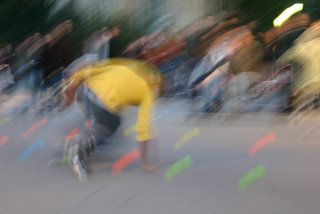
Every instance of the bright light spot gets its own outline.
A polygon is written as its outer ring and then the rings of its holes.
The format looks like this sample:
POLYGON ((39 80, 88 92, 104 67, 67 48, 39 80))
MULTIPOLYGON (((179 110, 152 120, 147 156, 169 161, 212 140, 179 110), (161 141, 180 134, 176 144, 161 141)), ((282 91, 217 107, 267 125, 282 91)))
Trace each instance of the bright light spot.
POLYGON ((293 15, 298 12, 302 11, 303 9, 303 4, 301 3, 297 3, 283 11, 274 21, 273 23, 275 27, 279 27, 293 15))

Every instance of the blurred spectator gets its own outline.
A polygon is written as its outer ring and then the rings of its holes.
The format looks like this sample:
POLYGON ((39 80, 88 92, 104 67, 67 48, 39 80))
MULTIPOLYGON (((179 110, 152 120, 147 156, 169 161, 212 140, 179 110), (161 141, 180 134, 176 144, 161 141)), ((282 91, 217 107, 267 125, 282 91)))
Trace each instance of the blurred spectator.
POLYGON ((14 55, 13 49, 11 44, 7 44, 5 47, 0 50, 0 64, 11 64, 15 54, 14 55))
POLYGON ((296 67, 301 69, 292 71, 295 75, 293 77, 292 89, 291 93, 294 99, 293 101, 293 105, 295 109, 299 109, 313 102, 315 98, 319 96, 320 92, 320 58, 319 60, 320 52, 320 29, 318 24, 316 24, 302 34, 295 42, 295 46, 290 49, 281 56, 278 61, 282 64, 292 63, 300 65, 296 67))
POLYGON ((235 74, 243 72, 253 71, 258 72, 260 67, 263 62, 263 47, 260 43, 256 41, 252 41, 251 43, 244 47, 236 53, 230 58, 230 71, 235 74))
POLYGON ((93 63, 99 60, 103 60, 109 58, 110 50, 110 40, 115 37, 119 35, 120 31, 121 30, 117 27, 113 27, 111 31, 108 31, 105 27, 91 35, 84 44, 83 52, 82 56, 76 59, 69 65, 64 69, 63 74, 64 77, 67 77, 71 75, 76 71, 83 67, 88 66, 93 63))
POLYGON ((159 31, 154 32, 139 39, 128 45, 126 49, 123 54, 125 57, 136 58, 140 58, 151 50, 159 46, 168 39, 168 37, 167 32, 163 30, 159 30, 159 31))
POLYGON ((49 49, 66 34, 71 32, 73 28, 73 24, 71 20, 67 20, 53 29, 50 33, 43 37, 38 33, 33 34, 32 36, 24 40, 21 44, 17 46, 16 51, 17 55, 13 66, 13 72, 15 81, 20 81, 18 88, 28 89, 34 92, 40 88, 42 81, 44 77, 44 60, 43 56, 44 52, 49 49))

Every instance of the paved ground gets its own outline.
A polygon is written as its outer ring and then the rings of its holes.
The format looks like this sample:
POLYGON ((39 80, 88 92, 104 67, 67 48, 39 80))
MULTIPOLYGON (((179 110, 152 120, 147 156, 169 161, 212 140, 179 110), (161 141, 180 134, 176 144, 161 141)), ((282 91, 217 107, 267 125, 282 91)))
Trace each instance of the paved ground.
POLYGON ((158 138, 152 149, 153 154, 163 163, 154 174, 148 174, 140 170, 137 162, 118 175, 112 175, 111 165, 123 154, 135 148, 134 136, 124 137, 121 132, 134 123, 134 118, 127 117, 118 133, 109 143, 95 154, 94 174, 91 174, 87 183, 79 183, 67 166, 46 167, 49 161, 59 156, 63 139, 73 128, 83 126, 81 114, 75 109, 48 119, 49 123, 38 130, 27 139, 22 139, 21 134, 42 117, 34 118, 30 115, 18 118, 0 127, 0 135, 8 135, 10 143, 0 146, 0 200, 1 214, 47 214, 130 213, 145 214, 156 213, 178 213, 261 214, 318 214, 320 210, 320 182, 319 129, 317 123, 320 119, 316 114, 302 124, 297 123, 290 125, 286 117, 269 114, 248 114, 225 121, 225 115, 203 115, 186 119, 189 115, 186 102, 168 101, 158 103, 154 117, 158 128, 158 138), (192 157, 193 165, 177 176, 170 182, 166 182, 163 176, 170 165, 187 155, 192 157), (239 180, 259 164, 266 168, 266 175, 241 192, 237 186, 239 180), (255 156, 250 156, 248 151, 258 140, 269 133, 274 133, 276 138, 274 143, 268 145, 255 156), (197 127, 200 134, 182 146, 177 152, 174 147, 180 138, 197 127), (45 143, 31 152, 29 156, 21 156, 22 152, 40 139, 45 143))

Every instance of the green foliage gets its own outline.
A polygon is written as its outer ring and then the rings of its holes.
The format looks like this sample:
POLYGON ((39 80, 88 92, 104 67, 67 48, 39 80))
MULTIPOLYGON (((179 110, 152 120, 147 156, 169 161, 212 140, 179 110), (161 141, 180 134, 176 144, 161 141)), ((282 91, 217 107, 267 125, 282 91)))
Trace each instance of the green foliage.
POLYGON ((44 1, 32 0, 2 0, 0 4, 0 27, 2 30, 0 37, 0 45, 7 42, 16 43, 18 42, 28 35, 36 31, 42 31, 46 30, 46 26, 44 22, 47 13, 49 12, 50 8, 44 1))

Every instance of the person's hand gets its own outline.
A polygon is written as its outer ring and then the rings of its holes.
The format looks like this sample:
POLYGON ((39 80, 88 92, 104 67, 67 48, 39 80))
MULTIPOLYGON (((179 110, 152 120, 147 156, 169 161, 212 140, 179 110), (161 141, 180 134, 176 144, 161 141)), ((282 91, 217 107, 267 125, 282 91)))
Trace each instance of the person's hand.
POLYGON ((144 142, 139 142, 140 148, 141 167, 145 172, 149 172, 150 173, 155 171, 156 167, 157 166, 151 165, 151 164, 148 157, 148 148, 149 142, 147 141, 142 141, 144 142))
POLYGON ((155 165, 151 165, 146 163, 142 163, 141 166, 142 170, 146 171, 144 172, 152 173, 156 171, 157 166, 155 165))
POLYGON ((73 30, 73 24, 72 20, 68 20, 66 21, 65 21, 64 25, 64 29, 67 33, 71 33, 73 30))

